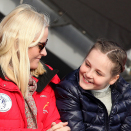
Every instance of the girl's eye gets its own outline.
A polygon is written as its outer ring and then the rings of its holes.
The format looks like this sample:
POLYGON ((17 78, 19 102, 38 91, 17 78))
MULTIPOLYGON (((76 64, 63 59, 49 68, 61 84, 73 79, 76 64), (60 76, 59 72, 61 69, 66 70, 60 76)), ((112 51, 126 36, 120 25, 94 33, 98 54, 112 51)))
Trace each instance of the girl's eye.
POLYGON ((87 62, 86 64, 85 62, 86 66, 90 67, 90 66, 87 62))
POLYGON ((102 76, 102 74, 97 71, 96 71, 99 76, 102 76))

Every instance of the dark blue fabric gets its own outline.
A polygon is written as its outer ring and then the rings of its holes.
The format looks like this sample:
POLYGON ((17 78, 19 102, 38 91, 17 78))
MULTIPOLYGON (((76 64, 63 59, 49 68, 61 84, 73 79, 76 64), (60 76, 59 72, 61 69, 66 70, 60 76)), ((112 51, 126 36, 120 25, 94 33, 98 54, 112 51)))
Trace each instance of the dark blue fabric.
POLYGON ((112 108, 109 117, 105 106, 100 100, 99 100, 93 96, 89 90, 83 90, 79 85, 79 69, 77 69, 63 79, 57 86, 55 91, 56 97, 56 103, 61 116, 61 120, 64 121, 68 121, 70 128, 71 126, 71 131, 131 131, 131 88, 129 84, 125 82, 125 81, 121 76, 119 79, 115 84, 111 86, 112 104, 112 108))

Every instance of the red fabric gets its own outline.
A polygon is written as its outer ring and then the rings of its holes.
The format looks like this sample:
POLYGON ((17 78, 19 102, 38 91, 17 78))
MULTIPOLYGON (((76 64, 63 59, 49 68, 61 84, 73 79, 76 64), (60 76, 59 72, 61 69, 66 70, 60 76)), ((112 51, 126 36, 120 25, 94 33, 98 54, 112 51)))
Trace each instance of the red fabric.
MULTIPOLYGON (((16 85, 12 82, 7 81, 3 80, 0 77, 0 99, 1 101, 1 96, 3 96, 3 94, 7 96, 11 99, 12 104, 11 108, 7 111, 1 112, 1 106, 0 109, 0 131, 27 131, 34 131, 31 129, 27 129, 27 122, 25 114, 25 105, 23 97, 20 91, 16 85)), ((38 129, 34 129, 37 131, 45 131, 51 127, 51 123, 54 122, 59 123, 60 121, 60 117, 56 106, 56 102, 54 92, 52 88, 48 85, 47 85, 43 91, 39 93, 35 92, 34 91, 33 97, 36 103, 37 111, 37 121, 38 129)), ((55 83, 59 82, 59 79, 57 75, 56 74, 52 80, 53 81, 55 81, 55 83)))

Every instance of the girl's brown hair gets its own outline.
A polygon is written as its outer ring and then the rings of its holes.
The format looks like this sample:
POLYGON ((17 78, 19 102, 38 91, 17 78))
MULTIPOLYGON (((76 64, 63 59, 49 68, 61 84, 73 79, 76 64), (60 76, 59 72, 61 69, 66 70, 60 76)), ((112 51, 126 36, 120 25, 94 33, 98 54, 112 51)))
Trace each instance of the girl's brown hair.
POLYGON ((95 49, 96 49, 100 50, 103 54, 107 55, 107 56, 111 61, 115 65, 111 71, 111 75, 114 76, 119 74, 124 71, 125 67, 125 64, 127 59, 127 55, 125 51, 116 43, 115 42, 103 39, 98 39, 96 43, 94 44, 89 52, 88 51, 88 55, 91 51, 92 50, 95 49))

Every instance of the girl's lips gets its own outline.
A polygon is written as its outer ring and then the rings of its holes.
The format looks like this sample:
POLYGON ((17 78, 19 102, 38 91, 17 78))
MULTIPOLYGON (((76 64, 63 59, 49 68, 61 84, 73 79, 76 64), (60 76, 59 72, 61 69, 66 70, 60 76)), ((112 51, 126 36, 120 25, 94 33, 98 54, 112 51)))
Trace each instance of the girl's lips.
POLYGON ((84 77, 83 76, 83 81, 88 84, 94 84, 94 83, 88 80, 84 77))

